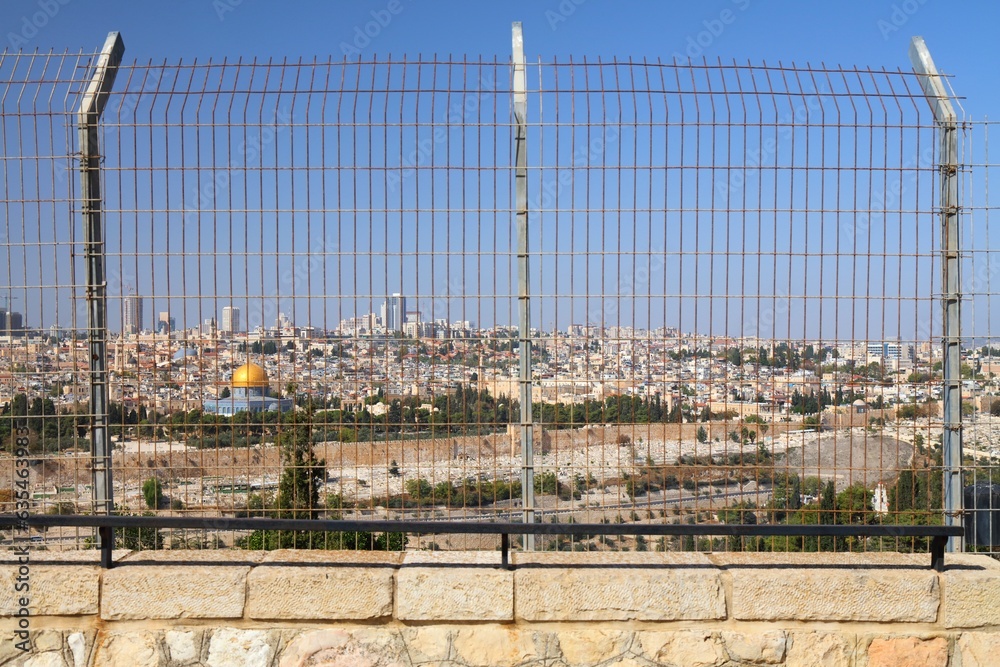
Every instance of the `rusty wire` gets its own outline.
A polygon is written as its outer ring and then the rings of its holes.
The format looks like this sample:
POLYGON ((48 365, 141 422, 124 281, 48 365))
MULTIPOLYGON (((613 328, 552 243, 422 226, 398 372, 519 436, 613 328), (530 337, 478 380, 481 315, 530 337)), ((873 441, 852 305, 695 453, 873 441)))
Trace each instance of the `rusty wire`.
MULTIPOLYGON (((528 65, 528 141, 537 507, 543 521, 736 522, 937 522, 940 518, 936 360, 940 330, 935 128, 916 77, 910 72, 821 66, 568 59, 528 65)), ((122 511, 221 516, 299 511, 311 516, 504 519, 516 516, 518 461, 513 165, 509 62, 476 58, 403 58, 350 61, 236 59, 217 62, 123 63, 102 122, 112 401, 116 404, 115 499, 122 511), (220 424, 205 416, 205 406, 233 389, 232 373, 246 361, 266 369, 270 392, 295 402, 322 465, 315 501, 281 487, 295 460, 296 422, 225 415, 220 424), (418 321, 371 327, 397 293, 418 321), (236 330, 223 332, 223 308, 239 308, 236 330), (142 486, 161 492, 149 508, 142 486)), ((31 330, 60 329, 59 345, 29 335, 4 338, 0 406, 21 392, 86 419, 84 325, 74 182, 73 110, 91 55, 5 54, 0 62, 5 217, 6 293, 20 297, 31 330)), ((75 427, 51 441, 38 430, 33 472, 34 511, 87 511, 86 433, 75 427)), ((540 549, 916 549, 915 541, 773 539, 753 546, 728 540, 575 540, 541 542, 540 549)), ((965 156, 968 189, 987 199, 967 209, 970 271, 987 265, 985 284, 966 291, 975 324, 967 348, 990 339, 991 248, 978 242, 988 225, 988 157, 965 156)), ((247 535, 221 529, 215 534, 165 534, 162 547, 246 545, 247 535)), ((486 537, 409 537, 408 548, 495 548, 486 537)))

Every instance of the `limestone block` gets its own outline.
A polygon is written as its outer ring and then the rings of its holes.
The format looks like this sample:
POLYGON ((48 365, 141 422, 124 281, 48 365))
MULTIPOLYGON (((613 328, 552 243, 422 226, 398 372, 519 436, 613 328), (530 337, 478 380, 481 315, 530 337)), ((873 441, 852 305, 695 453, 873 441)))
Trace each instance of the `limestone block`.
POLYGON ((5 665, 9 662, 25 654, 15 646, 12 633, 14 626, 9 629, 3 626, 7 624, 0 624, 0 632, 4 638, 0 643, 0 665, 5 665))
POLYGON ((405 555, 402 565, 396 574, 396 611, 398 620, 425 621, 504 621, 513 619, 514 575, 508 570, 500 569, 500 554, 493 552, 410 552, 405 555))
POLYGON ((66 667, 66 662, 61 652, 55 651, 32 655, 19 664, 23 667, 66 667))
POLYGON ((723 643, 730 657, 734 662, 758 664, 779 664, 784 661, 787 643, 787 637, 785 632, 780 630, 766 633, 749 633, 726 631, 721 632, 723 643))
MULTIPOLYGON (((379 627, 372 628, 340 629, 321 630, 302 633, 291 640, 282 652, 279 667, 365 667, 405 665, 425 662, 408 650, 399 633, 379 627)), ((443 657, 432 662, 437 665, 445 661, 443 657)), ((446 640, 443 644, 447 656, 448 644, 446 640)))
POLYGON ((787 640, 787 646, 786 667, 841 667, 845 665, 853 665, 856 651, 857 637, 852 633, 840 632, 836 633, 818 632, 789 632, 787 640))
POLYGON ((1000 625, 1000 564, 990 558, 981 556, 957 558, 949 554, 946 558, 947 568, 942 574, 943 594, 943 622, 947 628, 971 628, 987 626, 1000 625))
POLYGON ((29 601, 28 607, 32 616, 69 616, 94 614, 98 612, 100 580, 100 568, 95 565, 71 565, 41 564, 37 562, 28 562, 26 576, 18 564, 0 565, 0 590, 5 591, 0 597, 0 616, 13 616, 20 607, 19 602, 20 597, 27 597, 29 601), (15 585, 28 583, 30 588, 28 592, 16 592, 15 585))
POLYGON ((166 657, 162 654, 156 634, 152 632, 135 629, 126 631, 112 632, 104 635, 96 649, 93 664, 105 667, 158 667, 167 665, 166 657))
POLYGON ((38 652, 57 651, 61 651, 63 647, 63 636, 61 632, 57 630, 40 630, 32 633, 32 641, 34 650, 38 652))
POLYGON ((924 639, 908 636, 904 637, 874 638, 870 643, 867 652, 868 660, 867 667, 948 667, 948 639, 941 637, 924 639))
POLYGON ((587 630, 562 631, 558 633, 558 640, 563 660, 570 665, 590 665, 610 661, 617 665, 623 660, 628 658, 628 652, 632 647, 636 637, 633 632, 612 629, 594 628, 587 630))
POLYGON ((162 619, 189 618, 239 618, 243 616, 246 593, 246 582, 249 566, 209 565, 166 565, 141 563, 121 565, 105 572, 102 586, 101 617, 107 620, 162 619))
MULTIPOLYGON (((28 564, 71 565, 94 565, 99 566, 101 553, 95 549, 90 549, 74 551, 36 551, 29 547, 28 552, 28 564)), ((15 564, 23 563, 22 553, 11 550, 0 551, 0 565, 15 564)), ((134 553, 129 549, 115 549, 113 553, 113 559, 116 563, 134 553)))
POLYGON ((529 621, 649 620, 697 620, 726 618, 726 609, 720 571, 702 554, 617 553, 552 553, 516 554, 514 580, 517 618, 529 621))
POLYGON ((209 644, 208 657, 206 663, 208 667, 269 667, 276 651, 279 636, 278 632, 263 630, 248 630, 229 628, 222 628, 213 632, 209 644))
POLYGON ((291 552, 270 553, 262 564, 252 569, 248 577, 247 616, 256 619, 367 619, 392 616, 393 575, 400 556, 396 554, 375 552, 361 556, 352 552, 291 552))
POLYGON ((202 631, 192 631, 170 630, 165 633, 165 642, 170 660, 178 664, 187 664, 197 661, 200 655, 202 640, 202 631))
POLYGON ((76 632, 67 632, 66 644, 68 648, 74 667, 83 667, 93 664, 92 659, 99 636, 98 630, 94 629, 89 629, 76 632))
POLYGON ((995 664, 1000 654, 1000 634, 993 632, 965 632, 960 635, 955 643, 954 657, 951 667, 984 667, 995 664))
POLYGON ((643 657, 659 664, 675 667, 720 667, 728 663, 726 651, 721 638, 717 632, 691 630, 666 632, 654 631, 638 633, 643 657))
POLYGON ((732 611, 734 618, 742 620, 862 621, 887 622, 935 622, 940 601, 940 589, 936 573, 926 567, 913 567, 914 559, 906 556, 871 554, 872 562, 866 563, 861 557, 869 554, 848 555, 806 554, 782 555, 773 561, 749 560, 742 554, 714 556, 714 561, 725 566, 732 576, 732 611), (755 567, 742 567, 753 562, 755 567))
POLYGON ((168 550, 140 551, 132 552, 120 561, 122 565, 149 564, 167 564, 183 567, 209 563, 219 565, 242 566, 253 566, 263 561, 267 557, 267 552, 236 549, 219 549, 191 550, 172 549, 168 550))
POLYGON ((451 639, 454 650, 453 660, 469 666, 481 666, 513 667, 523 663, 540 661, 545 657, 546 645, 545 637, 533 630, 491 625, 479 625, 472 627, 456 627, 451 639))
POLYGON ((435 625, 404 627, 401 631, 401 635, 413 664, 439 664, 448 662, 452 654, 452 642, 457 628, 447 626, 435 625))
POLYGON ((946 553, 945 558, 945 563, 946 571, 967 570, 995 570, 1000 571, 1000 562, 988 556, 970 553, 946 553))
POLYGON ((282 651, 279 667, 303 667, 307 665, 322 665, 324 660, 331 661, 335 656, 343 654, 351 644, 351 635, 345 630, 337 629, 306 632, 296 637, 288 643, 282 651))
POLYGON ((88 641, 87 635, 82 632, 75 632, 69 634, 66 639, 66 643, 68 647, 73 660, 73 667, 86 667, 88 660, 89 652, 92 641, 88 641))
MULTIPOLYGON (((756 568, 767 566, 787 568, 852 568, 901 569, 930 571, 930 555, 924 554, 889 552, 849 552, 827 553, 803 552, 769 552, 765 554, 752 552, 718 552, 707 555, 710 561, 720 567, 731 568, 747 567, 756 568)), ((951 563, 951 553, 946 558, 946 563, 951 563)))

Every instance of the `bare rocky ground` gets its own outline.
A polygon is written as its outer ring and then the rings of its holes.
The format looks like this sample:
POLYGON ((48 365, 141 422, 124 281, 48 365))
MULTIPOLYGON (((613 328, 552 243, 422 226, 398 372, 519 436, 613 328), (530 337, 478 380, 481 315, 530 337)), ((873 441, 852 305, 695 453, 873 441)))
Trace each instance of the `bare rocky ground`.
MULTIPOLYGON (((776 465, 801 475, 835 479, 839 489, 859 480, 869 486, 894 480, 898 469, 912 460, 913 446, 894 438, 857 429, 818 434, 794 430, 793 424, 772 424, 759 443, 740 445, 727 437, 735 425, 717 422, 704 424, 668 424, 594 427, 548 431, 535 436, 535 475, 552 472, 565 484, 580 476, 598 485, 616 484, 626 475, 636 475, 644 465, 671 466, 683 456, 713 456, 718 460, 738 453, 754 454, 761 445, 776 456, 776 465), (708 441, 699 444, 695 436, 704 425, 708 441)), ((344 498, 380 504, 379 500, 404 492, 407 481, 420 477, 434 484, 472 479, 518 479, 522 465, 519 433, 503 433, 481 436, 452 435, 432 439, 351 443, 327 442, 315 446, 315 454, 326 462, 327 492, 343 494, 344 498)), ((273 444, 246 448, 193 449, 178 442, 127 442, 113 457, 118 498, 139 500, 142 481, 154 476, 162 480, 167 494, 185 498, 186 507, 231 507, 239 501, 230 491, 228 497, 206 497, 212 486, 252 483, 272 487, 281 476, 281 452, 273 444)), ((33 465, 31 479, 36 489, 89 485, 92 478, 87 455, 78 453, 52 457, 33 465)), ((13 460, 0 460, 4 486, 12 479, 13 460)))
POLYGON ((894 482, 900 469, 907 467, 912 462, 914 447, 910 444, 885 434, 873 434, 863 429, 850 429, 821 434, 807 434, 789 437, 785 462, 789 470, 802 476, 817 476, 824 480, 834 479, 838 491, 858 482, 870 488, 881 482, 887 486, 894 482))

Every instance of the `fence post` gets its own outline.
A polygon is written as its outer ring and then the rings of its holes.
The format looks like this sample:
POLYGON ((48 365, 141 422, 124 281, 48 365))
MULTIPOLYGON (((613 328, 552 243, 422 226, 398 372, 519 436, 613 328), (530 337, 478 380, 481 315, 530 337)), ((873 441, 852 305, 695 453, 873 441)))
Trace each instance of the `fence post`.
MULTIPOLYGON (((520 434, 522 453, 522 489, 523 521, 527 524, 534 524, 534 490, 531 367, 530 305, 529 295, 527 166, 526 149, 526 111, 527 103, 525 65, 523 46, 522 24, 515 21, 512 25, 513 66, 513 93, 515 168, 515 212, 517 236, 519 325, 519 372, 520 434)), ((534 534, 524 534, 524 546, 525 550, 534 550, 534 534)))
MULTIPOLYGON (((104 234, 102 222, 101 161, 98 126, 124 52, 124 45, 119 32, 110 32, 95 65, 93 75, 82 96, 77 118, 80 157, 81 207, 85 237, 86 295, 88 314, 88 341, 90 384, 90 411, 93 500, 95 513, 110 514, 114 511, 111 454, 108 433, 109 394, 107 376, 107 300, 104 234)), ((100 530, 99 535, 103 566, 109 567, 114 541, 114 530, 100 530)))
MULTIPOLYGON (((914 36, 911 41, 909 56, 934 115, 939 134, 939 161, 942 280, 943 334, 942 338, 943 408, 942 458, 943 466, 943 500, 946 525, 963 525, 961 383, 961 292, 959 278, 960 262, 957 135, 957 117, 941 78, 922 37, 914 36)), ((963 551, 963 538, 953 537, 948 540, 948 551, 963 551)))

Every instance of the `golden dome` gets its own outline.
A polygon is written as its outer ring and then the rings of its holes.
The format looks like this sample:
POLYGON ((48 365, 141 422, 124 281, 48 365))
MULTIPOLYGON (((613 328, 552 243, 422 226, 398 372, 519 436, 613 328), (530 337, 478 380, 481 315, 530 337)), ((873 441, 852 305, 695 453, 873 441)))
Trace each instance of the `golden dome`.
POLYGON ((269 386, 269 381, 265 370, 261 367, 252 363, 247 363, 234 371, 231 384, 236 388, 265 388, 269 386))

